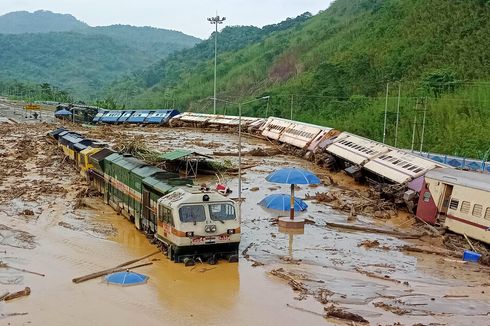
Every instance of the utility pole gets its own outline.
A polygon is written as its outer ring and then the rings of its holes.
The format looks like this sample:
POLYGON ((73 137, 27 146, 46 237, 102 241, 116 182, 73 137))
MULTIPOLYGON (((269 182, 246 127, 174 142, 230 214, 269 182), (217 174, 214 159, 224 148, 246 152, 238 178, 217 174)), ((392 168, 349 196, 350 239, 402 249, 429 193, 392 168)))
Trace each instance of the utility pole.
POLYGON ((398 137, 398 132, 400 116, 400 109, 401 91, 401 84, 399 81, 399 88, 398 97, 397 110, 396 123, 395 134, 395 138, 394 147, 397 147, 398 137))
POLYGON ((427 106, 427 98, 425 98, 423 118, 422 129, 421 141, 420 146, 420 153, 422 153, 424 141, 425 128, 426 124, 427 106))
POLYGON ((217 13, 215 17, 207 18, 207 19, 210 23, 215 25, 215 48, 214 69, 214 95, 213 110, 213 114, 216 114, 217 94, 217 47, 218 29, 218 25, 223 23, 226 19, 226 17, 220 17, 217 13))
POLYGON ((386 92, 385 110, 384 119, 383 137, 383 144, 385 144, 386 138, 387 121, 388 107, 389 86, 389 83, 387 83, 386 92))
POLYGON ((268 118, 270 101, 270 97, 269 97, 267 102, 266 111, 265 117, 266 119, 268 118))
POLYGON ((293 113, 294 99, 294 95, 291 95, 291 101, 290 116, 290 120, 293 120, 293 113))
POLYGON ((413 128, 412 141, 411 150, 413 153, 415 141, 415 137, 417 121, 417 117, 416 114, 414 118, 413 128))

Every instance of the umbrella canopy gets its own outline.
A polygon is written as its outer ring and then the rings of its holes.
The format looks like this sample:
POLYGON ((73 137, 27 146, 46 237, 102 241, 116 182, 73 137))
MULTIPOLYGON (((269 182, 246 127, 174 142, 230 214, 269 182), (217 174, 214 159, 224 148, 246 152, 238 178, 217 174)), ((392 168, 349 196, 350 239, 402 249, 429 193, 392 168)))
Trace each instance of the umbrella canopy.
POLYGON ((320 184, 320 179, 315 175, 311 172, 303 169, 297 168, 284 168, 275 171, 266 177, 267 181, 275 183, 292 184, 320 184))
POLYGON ((55 112, 55 116, 68 116, 72 115, 72 112, 69 111, 65 109, 61 109, 61 110, 55 112))
MULTIPOLYGON (((291 207, 291 196, 284 194, 273 194, 268 196, 258 203, 263 207, 276 210, 286 211, 290 211, 291 207)), ((307 209, 308 205, 304 201, 299 198, 294 197, 294 211, 303 211, 307 209)))
POLYGON ((148 276, 141 274, 133 272, 127 271, 123 272, 119 272, 110 274, 105 277, 107 283, 112 284, 116 284, 125 286, 136 285, 146 283, 146 282, 149 278, 148 276))

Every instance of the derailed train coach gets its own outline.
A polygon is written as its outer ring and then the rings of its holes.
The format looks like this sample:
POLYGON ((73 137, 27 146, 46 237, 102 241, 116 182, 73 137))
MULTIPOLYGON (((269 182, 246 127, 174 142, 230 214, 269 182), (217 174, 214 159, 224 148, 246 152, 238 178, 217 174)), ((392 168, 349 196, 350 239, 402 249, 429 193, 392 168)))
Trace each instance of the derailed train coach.
POLYGON ((196 127, 213 127, 220 128, 233 127, 238 128, 239 124, 243 127, 241 128, 245 130, 252 126, 257 126, 257 129, 266 120, 262 118, 248 117, 241 116, 241 118, 237 116, 225 115, 220 115, 200 113, 189 112, 185 112, 174 116, 170 121, 170 126, 175 127, 183 126, 196 127))
MULTIPOLYGON (((69 143, 58 143, 65 154, 86 177, 92 187, 103 194, 105 202, 133 223, 140 230, 152 238, 164 249, 171 260, 192 265, 198 259, 214 264, 219 259, 238 261, 238 249, 241 237, 240 220, 235 202, 215 191, 211 191, 207 188, 194 186, 192 180, 180 178, 179 174, 171 173, 150 165, 129 155, 117 153, 107 147, 93 148, 89 145, 77 156, 71 155, 69 143)), ((78 133, 72 136, 79 144, 81 138, 88 144, 99 144, 100 142, 87 139, 78 133)), ((59 142, 62 140, 61 134, 71 134, 65 130, 57 130, 49 134, 59 142)))
POLYGON ((490 175, 477 172, 464 171, 448 168, 442 168, 428 171, 419 186, 419 197, 416 215, 421 219, 431 224, 438 224, 446 226, 448 229, 456 233, 463 234, 486 243, 490 245, 490 175))
POLYGON ((92 121, 93 123, 116 124, 135 124, 162 125, 167 124, 171 118, 181 113, 178 110, 168 109, 162 110, 100 110, 95 116, 92 121))

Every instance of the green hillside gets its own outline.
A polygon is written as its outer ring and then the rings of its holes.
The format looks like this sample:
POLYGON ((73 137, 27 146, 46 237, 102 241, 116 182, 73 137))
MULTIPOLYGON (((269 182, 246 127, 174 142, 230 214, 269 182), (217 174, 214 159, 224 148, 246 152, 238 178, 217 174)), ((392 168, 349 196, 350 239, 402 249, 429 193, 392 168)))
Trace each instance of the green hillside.
POLYGON ((32 13, 25 11, 13 12, 0 16, 0 33, 5 34, 39 33, 56 32, 71 31, 77 29, 89 27, 88 25, 78 20, 70 14, 59 14, 41 10, 32 13))
POLYGON ((172 53, 183 49, 192 47, 202 40, 177 31, 161 29, 150 27, 138 27, 126 25, 112 25, 110 26, 102 26, 86 28, 76 31, 78 32, 90 35, 102 35, 110 37, 126 46, 136 48, 142 51, 149 56, 158 59, 165 57, 172 53))
POLYGON ((91 27, 77 20, 73 16, 52 13, 45 11, 38 11, 34 13, 18 12, 0 16, 0 32, 0 80, 41 83, 47 83, 68 91, 72 94, 85 100, 92 98, 100 89, 116 79, 135 70, 147 67, 170 54, 193 46, 200 40, 179 32, 147 27, 136 27, 124 25, 117 25, 102 27, 91 27))
MULTIPOLYGON (((489 1, 477 0, 337 0, 325 11, 285 30, 279 30, 243 48, 223 53, 219 56, 218 77, 219 97, 238 101, 266 95, 271 95, 269 113, 289 118, 292 106, 294 119, 318 123, 358 133, 378 140, 382 140, 386 85, 390 83, 388 104, 387 143, 394 144, 395 112, 398 103, 398 85, 401 85, 399 146, 408 148, 412 147, 413 125, 415 118, 415 149, 419 149, 422 138, 423 109, 427 110, 423 149, 482 158, 489 149, 490 130, 489 85, 480 81, 490 79, 490 8, 489 1)), ((181 59, 194 50, 187 50, 176 56, 171 56, 151 69, 160 72, 156 76, 149 74, 137 74, 113 86, 109 93, 114 97, 123 92, 136 96, 133 105, 140 107, 157 107, 171 99, 185 109, 205 111, 210 109, 210 101, 204 100, 212 95, 213 69, 212 58, 191 56, 184 66, 181 59)), ((246 115, 264 115, 264 103, 257 102, 246 107, 246 115)))

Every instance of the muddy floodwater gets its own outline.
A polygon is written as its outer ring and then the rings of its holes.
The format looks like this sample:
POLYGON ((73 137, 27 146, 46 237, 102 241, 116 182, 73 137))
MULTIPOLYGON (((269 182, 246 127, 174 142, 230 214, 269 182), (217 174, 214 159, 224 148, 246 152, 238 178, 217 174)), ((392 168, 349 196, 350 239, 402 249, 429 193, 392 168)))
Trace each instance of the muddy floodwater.
MULTIPOLYGON (((301 159, 285 155, 262 157, 245 156, 243 185, 241 258, 239 263, 199 264, 189 267, 171 262, 161 254, 143 260, 154 264, 135 270, 150 277, 147 284, 129 287, 109 286, 101 278, 78 284, 71 283, 72 278, 108 268, 155 251, 155 246, 127 220, 117 214, 98 197, 79 198, 85 182, 44 134, 55 126, 38 124, 28 127, 21 123, 16 126, 0 125, 0 154, 2 158, 0 180, 0 261, 14 267, 45 274, 45 277, 8 268, 0 268, 0 295, 30 287, 31 295, 0 304, 0 325, 23 325, 353 325, 352 321, 323 317, 325 307, 335 306, 363 317, 372 325, 490 325, 490 269, 480 265, 462 263, 457 259, 425 254, 409 254, 399 249, 406 244, 420 244, 418 239, 401 239, 388 235, 335 229, 326 226, 326 222, 346 223, 348 214, 310 200, 308 210, 300 215, 311 220, 302 234, 291 234, 278 229, 273 219, 281 213, 265 210, 256 204, 271 193, 288 193, 289 186, 267 183, 264 178, 277 167, 294 166, 310 169, 324 180, 328 173, 301 159), (376 246, 362 245, 376 241, 376 246)), ((150 148, 162 151, 178 148, 191 149, 200 153, 229 152, 230 156, 216 157, 236 164, 237 135, 188 129, 139 128, 85 129, 77 128, 81 131, 113 143, 123 138, 142 137, 150 148)), ((359 215, 351 223, 356 225, 397 226, 403 230, 410 230, 409 216, 400 213, 386 222, 359 215)), ((317 187, 300 186, 296 195, 303 198, 308 194, 331 191, 337 186, 321 185, 317 187)), ((257 148, 274 148, 273 144, 250 137, 244 137, 244 152, 257 148)), ((340 188, 359 188, 347 176, 330 174, 340 188)), ((237 196, 237 176, 225 175, 225 180, 233 191, 231 197, 237 196)), ((216 177, 201 177, 196 182, 214 185, 216 177)), ((426 240, 423 244, 437 246, 436 241, 426 240)))

